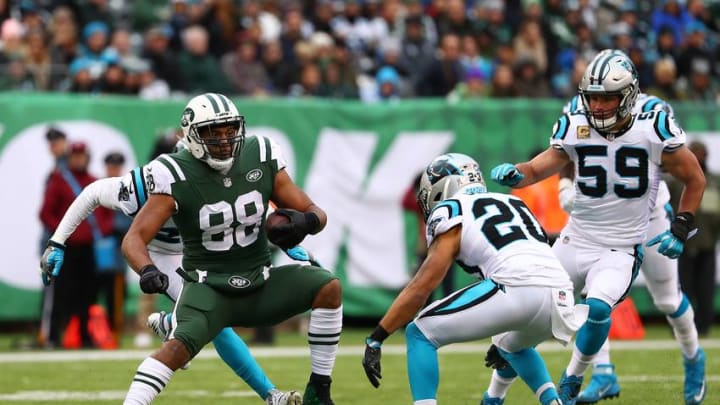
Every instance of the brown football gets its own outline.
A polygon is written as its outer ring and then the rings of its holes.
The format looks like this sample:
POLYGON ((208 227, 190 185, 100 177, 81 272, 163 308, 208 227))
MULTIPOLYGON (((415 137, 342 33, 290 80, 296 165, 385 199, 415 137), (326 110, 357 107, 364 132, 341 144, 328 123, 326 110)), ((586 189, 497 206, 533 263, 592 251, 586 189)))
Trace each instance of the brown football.
POLYGON ((268 215, 266 220, 265 227, 266 231, 276 227, 284 224, 289 223, 289 219, 284 215, 279 214, 275 212, 273 212, 268 215))

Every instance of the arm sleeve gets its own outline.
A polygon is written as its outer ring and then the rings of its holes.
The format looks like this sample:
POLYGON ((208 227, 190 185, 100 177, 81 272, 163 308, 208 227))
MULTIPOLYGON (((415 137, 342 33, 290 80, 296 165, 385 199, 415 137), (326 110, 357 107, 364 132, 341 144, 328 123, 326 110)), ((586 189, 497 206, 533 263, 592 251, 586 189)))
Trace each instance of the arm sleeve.
POLYGON ((117 197, 118 188, 123 178, 119 177, 114 177, 97 180, 87 186, 83 190, 72 203, 64 215, 51 239, 56 242, 63 243, 68 239, 80 224, 84 220, 95 211, 98 206, 103 206, 115 210, 120 210, 117 197))

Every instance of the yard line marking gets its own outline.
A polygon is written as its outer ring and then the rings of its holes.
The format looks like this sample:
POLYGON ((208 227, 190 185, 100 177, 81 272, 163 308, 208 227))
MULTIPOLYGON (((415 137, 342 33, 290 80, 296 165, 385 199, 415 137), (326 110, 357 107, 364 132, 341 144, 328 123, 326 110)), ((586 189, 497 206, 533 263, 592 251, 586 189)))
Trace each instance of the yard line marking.
MULTIPOLYGON (((127 391, 51 391, 34 390, 30 391, 19 391, 12 393, 0 394, 0 401, 66 401, 71 400, 80 401, 116 401, 124 399, 127 391)), ((205 390, 170 390, 163 392, 163 397, 203 398, 208 397, 253 397, 257 395, 254 391, 233 391, 213 392, 205 390)))
MULTIPOLYGON (((33 351, 10 353, 0 353, 0 363, 34 363, 57 362, 142 360, 152 353, 152 350, 119 350, 107 351, 79 350, 77 351, 59 351, 55 352, 41 351, 33 351)), ((678 343, 674 340, 663 340, 629 341, 613 341, 611 348, 613 352, 621 351, 654 350, 678 350, 678 343)), ((308 356, 308 348, 304 346, 295 347, 265 347, 251 348, 252 355, 257 358, 287 358, 308 356)), ((438 349, 440 353, 462 354, 467 353, 484 353, 490 345, 486 343, 463 343, 450 345, 438 349)), ((365 346, 357 345, 345 345, 341 344, 338 351, 338 356, 362 356, 365 346)), ((570 345, 566 346, 553 342, 547 342, 540 345, 538 349, 541 353, 558 352, 568 352, 572 350, 570 345)), ((405 345, 383 345, 383 355, 404 355, 406 350, 405 345)), ((720 339, 707 339, 701 341, 701 346, 707 349, 720 349, 720 339)), ((214 359, 219 358, 213 349, 205 348, 194 359, 214 359)))

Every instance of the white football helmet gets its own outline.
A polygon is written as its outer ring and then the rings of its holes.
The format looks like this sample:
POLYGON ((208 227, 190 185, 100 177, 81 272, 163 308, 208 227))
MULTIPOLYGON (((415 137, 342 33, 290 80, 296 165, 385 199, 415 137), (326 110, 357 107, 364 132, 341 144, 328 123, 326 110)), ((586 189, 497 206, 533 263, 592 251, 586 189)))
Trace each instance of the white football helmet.
POLYGON ((637 99, 639 88, 638 73, 633 63, 623 51, 607 49, 600 52, 588 65, 581 80, 579 87, 579 93, 582 100, 589 123, 600 132, 609 132, 619 122, 623 120, 631 114, 637 99), (605 116, 606 112, 594 112, 590 110, 589 99, 593 95, 617 95, 621 97, 620 102, 615 112, 609 117, 605 116))
POLYGON ((457 153, 448 153, 436 157, 427 167, 421 177, 417 199, 426 219, 435 206, 442 201, 450 197, 460 189, 471 184, 481 188, 484 193, 487 189, 477 161, 466 155, 457 153))
POLYGON ((232 101, 222 94, 212 93, 205 93, 191 99, 184 110, 181 119, 181 127, 183 135, 181 140, 194 157, 208 164, 211 168, 226 173, 231 167, 244 142, 245 132, 245 118, 240 114, 232 101), (232 135, 227 137, 218 137, 213 128, 233 126, 234 130, 232 135))

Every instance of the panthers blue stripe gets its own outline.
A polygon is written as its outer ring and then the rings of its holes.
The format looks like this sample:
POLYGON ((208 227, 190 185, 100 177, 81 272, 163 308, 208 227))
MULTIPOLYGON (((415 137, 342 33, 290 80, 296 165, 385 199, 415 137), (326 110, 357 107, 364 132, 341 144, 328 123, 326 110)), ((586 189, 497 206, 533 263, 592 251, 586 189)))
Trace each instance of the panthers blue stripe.
POLYGON ((145 183, 143 177, 140 167, 135 167, 132 171, 133 180, 136 186, 136 193, 138 204, 138 209, 144 205, 147 200, 147 195, 145 187, 145 183))
POLYGON ((566 115, 562 115, 558 121, 558 127, 557 131, 553 134, 552 138, 555 139, 564 139, 567 133, 569 126, 569 120, 566 115))
POLYGON ((660 103, 660 100, 656 99, 651 99, 645 103, 642 108, 643 113, 644 112, 647 112, 652 110, 654 109, 656 105, 660 103))
POLYGON ((443 310, 449 311, 465 306, 475 300, 483 297, 497 288, 495 282, 489 279, 487 279, 474 285, 464 291, 454 300, 447 306, 443 307, 443 310))
POLYGON ((683 292, 682 296, 682 300, 680 304, 678 309, 673 313, 669 315, 672 318, 677 318, 683 315, 687 310, 690 306, 690 305, 689 301, 687 297, 683 292))
POLYGON ((461 207, 459 201, 455 200, 446 200, 437 205, 435 209, 437 209, 440 207, 446 207, 448 208, 450 212, 450 217, 448 218, 452 218, 457 216, 461 214, 461 207))
POLYGON ((569 112, 573 112, 576 110, 577 110, 578 105, 578 101, 580 97, 581 96, 577 95, 571 99, 570 110, 569 112))
POLYGON ((662 141, 665 141, 672 138, 673 136, 669 129, 669 119, 668 114, 664 111, 659 111, 657 117, 655 121, 654 126, 656 133, 662 141))

